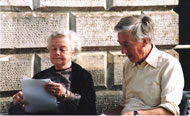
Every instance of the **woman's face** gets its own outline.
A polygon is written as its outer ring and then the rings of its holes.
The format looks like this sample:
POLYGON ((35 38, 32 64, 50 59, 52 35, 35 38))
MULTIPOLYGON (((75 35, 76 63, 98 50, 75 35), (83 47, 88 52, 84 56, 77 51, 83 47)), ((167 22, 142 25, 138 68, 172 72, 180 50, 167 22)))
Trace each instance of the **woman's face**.
POLYGON ((72 51, 70 39, 67 37, 63 37, 59 38, 55 38, 51 40, 50 47, 50 59, 53 64, 54 64, 56 69, 58 70, 68 68, 71 66, 72 59, 73 53, 72 51))

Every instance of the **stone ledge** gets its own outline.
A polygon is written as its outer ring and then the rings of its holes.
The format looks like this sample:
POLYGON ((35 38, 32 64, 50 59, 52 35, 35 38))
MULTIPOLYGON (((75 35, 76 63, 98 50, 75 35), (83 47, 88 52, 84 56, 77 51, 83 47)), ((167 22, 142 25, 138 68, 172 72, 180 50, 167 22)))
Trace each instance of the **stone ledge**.
POLYGON ((166 0, 113 0, 113 7, 120 7, 124 6, 122 7, 135 6, 144 6, 142 7, 149 6, 165 6, 163 7, 172 6, 177 6, 178 4, 178 0, 167 0, 167 3, 166 0))
POLYGON ((117 107, 120 103, 120 102, 122 95, 122 91, 97 91, 96 93, 97 101, 96 99, 97 114, 99 114, 107 112, 117 107))
POLYGON ((176 51, 177 50, 184 49, 190 49, 190 45, 179 45, 175 46, 176 51))
POLYGON ((62 1, 58 0, 38 0, 34 7, 35 7, 37 11, 69 11, 73 10, 71 11, 86 10, 94 10, 92 11, 102 10, 106 9, 106 4, 105 0, 79 0, 81 1, 77 0, 60 0, 62 1))
POLYGON ((146 8, 150 7, 153 9, 160 6, 165 8, 165 10, 168 6, 171 9, 178 5, 178 0, 168 0, 166 3, 165 0, 149 0, 147 3, 147 0, 79 0, 81 1, 75 0, 31 0, 16 0, 18 1, 12 0, 1 0, 0 3, 0 10, 3 11, 27 11, 31 10, 40 11, 46 11, 50 12, 55 11, 87 11, 85 10, 91 11, 108 10, 118 8, 125 8, 129 10, 131 8, 138 10, 143 9, 145 6, 146 8))
POLYGON ((33 8, 32 0, 1 0, 0 3, 0 11, 31 11, 33 8))
POLYGON ((12 97, 1 97, 0 100, 0 110, 1 108, 0 113, 4 113, 7 114, 10 104, 11 100, 12 102, 12 97))

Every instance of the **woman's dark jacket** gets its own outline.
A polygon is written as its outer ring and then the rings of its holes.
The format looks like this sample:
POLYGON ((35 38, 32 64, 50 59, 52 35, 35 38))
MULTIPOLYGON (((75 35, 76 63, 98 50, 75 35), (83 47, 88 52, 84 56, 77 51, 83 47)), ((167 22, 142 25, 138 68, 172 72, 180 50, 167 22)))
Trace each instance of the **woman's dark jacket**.
MULTIPOLYGON (((46 112, 36 113, 39 114, 55 114, 74 115, 96 115, 96 96, 93 82, 92 77, 90 73, 84 69, 79 65, 73 62, 72 63, 72 69, 71 76, 72 74, 70 81, 71 81, 70 90, 72 93, 80 95, 82 97, 78 100, 64 100, 60 101, 60 104, 58 108, 59 110, 55 112, 46 112)), ((40 72, 33 77, 33 79, 44 79, 49 78, 53 81, 55 81, 51 79, 55 78, 56 75, 53 73, 51 73, 55 70, 55 66, 53 66, 50 68, 40 72)), ((12 102, 9 109, 9 114, 28 114, 24 112, 22 106, 18 104, 15 105, 14 106, 12 102)))

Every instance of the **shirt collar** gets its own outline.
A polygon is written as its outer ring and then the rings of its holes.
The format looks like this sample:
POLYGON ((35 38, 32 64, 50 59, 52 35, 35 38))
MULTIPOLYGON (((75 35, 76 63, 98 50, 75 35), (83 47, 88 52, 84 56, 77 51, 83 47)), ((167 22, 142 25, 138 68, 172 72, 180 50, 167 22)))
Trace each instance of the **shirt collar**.
POLYGON ((149 54, 145 60, 146 61, 144 61, 140 64, 130 62, 133 68, 134 67, 138 67, 139 65, 143 65, 148 64, 155 68, 158 66, 158 60, 159 62, 158 55, 159 55, 158 50, 154 44, 149 54))
POLYGON ((159 56, 158 50, 154 44, 152 48, 152 49, 148 56, 145 60, 147 63, 155 68, 158 66, 158 54, 159 56))

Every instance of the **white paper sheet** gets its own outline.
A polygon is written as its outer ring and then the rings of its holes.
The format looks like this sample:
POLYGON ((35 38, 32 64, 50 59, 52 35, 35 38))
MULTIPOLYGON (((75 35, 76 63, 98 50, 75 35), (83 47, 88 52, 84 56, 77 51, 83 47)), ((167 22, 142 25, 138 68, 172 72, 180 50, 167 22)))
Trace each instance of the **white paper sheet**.
POLYGON ((52 81, 49 79, 26 79, 26 78, 21 80, 23 96, 24 96, 24 100, 25 100, 27 104, 25 104, 25 111, 31 113, 33 113, 43 111, 55 111, 56 109, 56 97, 51 95, 50 95, 45 91, 44 86, 47 82, 52 81))

